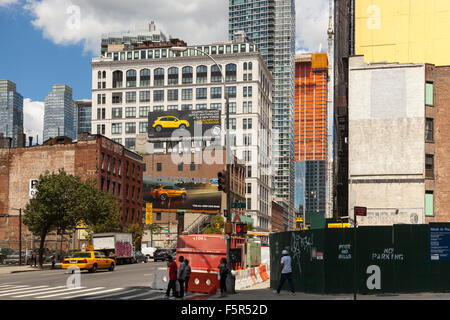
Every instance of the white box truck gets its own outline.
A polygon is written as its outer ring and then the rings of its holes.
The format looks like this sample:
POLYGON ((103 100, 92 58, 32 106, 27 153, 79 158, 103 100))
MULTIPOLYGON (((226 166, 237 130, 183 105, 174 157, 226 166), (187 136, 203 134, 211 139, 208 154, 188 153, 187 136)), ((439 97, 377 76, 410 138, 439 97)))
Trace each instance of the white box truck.
POLYGON ((106 256, 114 258, 116 260, 116 264, 134 263, 134 250, 132 242, 132 234, 128 233, 98 233, 92 235, 92 238, 94 250, 103 252, 106 256))

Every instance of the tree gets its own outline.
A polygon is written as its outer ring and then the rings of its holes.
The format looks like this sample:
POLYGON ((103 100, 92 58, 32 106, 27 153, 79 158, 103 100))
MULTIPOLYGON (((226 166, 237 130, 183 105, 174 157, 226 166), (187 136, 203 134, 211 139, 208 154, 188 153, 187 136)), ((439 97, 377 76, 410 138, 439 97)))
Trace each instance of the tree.
POLYGON ((42 267, 42 257, 46 236, 51 230, 55 229, 60 233, 70 228, 74 227, 79 218, 82 214, 80 203, 80 197, 83 190, 83 184, 79 178, 68 174, 61 168, 58 173, 49 173, 48 171, 40 175, 36 188, 37 192, 34 198, 29 201, 24 210, 23 222, 33 234, 40 236, 39 265, 42 267))
POLYGON ((223 234, 223 232, 222 230, 224 226, 225 221, 223 217, 219 214, 217 214, 217 215, 211 218, 210 225, 206 228, 203 230, 203 234, 223 234))
POLYGON ((132 234, 132 238, 133 246, 134 246, 136 250, 140 251, 141 250, 141 246, 143 235, 143 229, 141 225, 136 223, 128 226, 127 231, 127 232, 132 234))
POLYGON ((45 243, 45 238, 50 231, 56 229, 60 235, 65 231, 74 229, 79 222, 83 221, 88 227, 89 232, 108 232, 120 230, 119 219, 120 207, 117 200, 110 194, 106 194, 97 190, 95 181, 88 181, 83 183, 80 178, 66 173, 62 168, 58 173, 49 173, 48 171, 41 175, 36 186, 36 194, 34 198, 29 201, 24 210, 24 215, 23 222, 33 234, 40 236, 39 264, 42 268, 42 255, 45 243))

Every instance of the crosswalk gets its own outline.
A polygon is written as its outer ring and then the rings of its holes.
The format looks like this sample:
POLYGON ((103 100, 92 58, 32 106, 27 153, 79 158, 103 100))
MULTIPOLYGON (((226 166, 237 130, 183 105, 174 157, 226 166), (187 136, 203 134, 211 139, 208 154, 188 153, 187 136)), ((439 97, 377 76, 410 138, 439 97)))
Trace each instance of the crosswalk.
MULTIPOLYGON (((166 299, 164 290, 153 290, 147 287, 110 288, 106 287, 81 287, 69 288, 65 286, 59 286, 37 285, 35 286, 23 284, 0 284, 0 300, 8 299, 9 300, 28 300, 32 299, 41 300, 124 300, 161 300, 166 299)), ((184 299, 194 299, 201 298, 204 294, 191 293, 184 299)))

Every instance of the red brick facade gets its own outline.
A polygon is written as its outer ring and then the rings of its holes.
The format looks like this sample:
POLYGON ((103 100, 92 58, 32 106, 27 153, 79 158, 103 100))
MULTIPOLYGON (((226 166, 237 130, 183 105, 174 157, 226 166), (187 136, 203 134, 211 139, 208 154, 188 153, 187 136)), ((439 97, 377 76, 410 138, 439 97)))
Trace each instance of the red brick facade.
MULTIPOLYGON (((11 241, 18 238, 18 233, 14 232, 16 223, 18 229, 18 211, 12 208, 25 208, 30 198, 30 180, 37 180, 41 174, 47 171, 54 172, 62 168, 69 174, 80 176, 83 181, 89 178, 95 178, 100 189, 105 192, 110 192, 120 199, 122 212, 120 221, 122 226, 133 223, 142 223, 142 180, 143 166, 142 157, 126 149, 122 146, 105 137, 98 135, 85 135, 79 137, 78 142, 72 142, 66 138, 56 138, 46 141, 45 145, 34 146, 25 148, 0 149, 0 215, 8 215, 8 217, 0 217, 0 247, 3 241, 11 241)), ((29 233, 26 227, 22 226, 22 237, 29 233)))

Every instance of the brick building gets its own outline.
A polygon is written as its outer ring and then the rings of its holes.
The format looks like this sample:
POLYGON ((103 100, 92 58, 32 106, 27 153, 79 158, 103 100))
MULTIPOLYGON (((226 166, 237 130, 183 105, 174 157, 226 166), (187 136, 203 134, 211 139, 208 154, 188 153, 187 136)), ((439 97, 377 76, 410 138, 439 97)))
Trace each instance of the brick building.
MULTIPOLYGON (((178 214, 181 210, 185 213, 182 222, 184 231, 190 233, 197 233, 202 231, 202 227, 209 223, 209 218, 219 213, 223 215, 226 207, 226 194, 217 190, 217 173, 226 170, 225 157, 225 151, 217 150, 210 155, 219 161, 212 163, 205 163, 205 153, 198 152, 190 154, 148 154, 143 156, 144 165, 144 192, 149 193, 149 189, 145 185, 150 181, 163 185, 180 185, 180 182, 199 184, 203 184, 204 188, 199 191, 191 192, 188 188, 186 200, 182 202, 178 197, 171 198, 163 203, 144 194, 144 202, 153 202, 153 223, 163 226, 163 231, 158 235, 147 233, 144 237, 143 242, 152 242, 154 246, 166 247, 176 244, 176 238, 178 231, 178 214), (215 198, 210 202, 209 198, 215 198)), ((232 167, 231 189, 232 193, 232 202, 238 202, 245 203, 246 184, 245 179, 245 165, 240 163, 235 157, 235 163, 232 167)), ((232 217, 245 215, 245 209, 231 209, 232 217)))
MULTIPOLYGON (((16 228, 18 229, 18 208, 24 209, 30 198, 31 186, 31 180, 38 180, 40 175, 47 171, 53 172, 62 168, 69 174, 80 176, 83 181, 89 178, 96 179, 99 189, 105 192, 110 192, 121 201, 121 213, 120 222, 122 226, 142 221, 142 180, 143 168, 142 157, 126 149, 121 145, 101 135, 91 135, 85 134, 79 136, 77 142, 72 142, 71 138, 63 137, 52 138, 46 141, 44 145, 39 145, 23 148, 12 148, 0 149, 0 216, 0 246, 5 246, 17 247, 18 235, 16 228)), ((24 225, 22 231, 23 240, 30 235, 24 225)))

